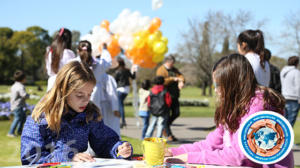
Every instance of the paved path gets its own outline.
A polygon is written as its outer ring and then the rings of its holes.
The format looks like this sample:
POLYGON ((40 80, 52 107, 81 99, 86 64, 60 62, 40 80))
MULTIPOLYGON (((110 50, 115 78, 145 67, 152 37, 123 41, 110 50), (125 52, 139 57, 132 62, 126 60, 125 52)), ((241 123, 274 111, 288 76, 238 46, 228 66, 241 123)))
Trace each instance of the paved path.
MULTIPOLYGON (((190 143, 201 140, 201 139, 205 139, 206 135, 213 129, 214 125, 214 123, 213 118, 178 118, 172 127, 173 134, 179 139, 179 141, 170 143, 171 144, 180 145, 178 144, 190 143)), ((143 120, 139 119, 140 125, 138 128, 136 118, 126 118, 127 123, 127 127, 122 129, 121 130, 121 134, 129 137, 141 139, 142 125, 142 121, 143 120)), ((293 148, 295 161, 295 165, 300 166, 300 149, 299 147, 297 148, 293 148)), ((153 135, 156 135, 155 131, 153 135)))

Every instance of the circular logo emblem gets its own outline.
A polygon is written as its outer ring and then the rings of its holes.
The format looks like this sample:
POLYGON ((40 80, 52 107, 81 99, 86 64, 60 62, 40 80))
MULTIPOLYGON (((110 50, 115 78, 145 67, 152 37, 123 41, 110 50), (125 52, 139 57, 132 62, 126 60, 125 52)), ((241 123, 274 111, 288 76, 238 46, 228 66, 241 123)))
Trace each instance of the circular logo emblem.
POLYGON ((247 157, 254 162, 262 164, 272 164, 278 162, 287 156, 291 150, 294 143, 294 133, 292 128, 289 122, 281 115, 277 113, 270 111, 262 111, 251 115, 243 122, 239 131, 239 145, 243 152, 247 157))

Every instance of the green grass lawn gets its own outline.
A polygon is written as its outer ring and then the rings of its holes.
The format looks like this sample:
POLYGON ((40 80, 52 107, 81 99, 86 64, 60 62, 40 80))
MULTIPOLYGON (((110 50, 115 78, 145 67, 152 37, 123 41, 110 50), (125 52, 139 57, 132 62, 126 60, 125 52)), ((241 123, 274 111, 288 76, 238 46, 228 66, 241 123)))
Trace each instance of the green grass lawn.
MULTIPOLYGON (((0 153, 0 166, 7 166, 20 165, 20 137, 14 138, 10 138, 6 136, 7 133, 11 122, 9 121, 1 121, 0 124, 0 144, 1 148, 0 153)), ((125 140, 130 142, 133 146, 135 155, 141 155, 142 153, 142 149, 141 140, 127 137, 126 136, 122 136, 122 140, 125 140)), ((297 121, 294 128, 295 138, 295 143, 300 144, 300 121, 297 121)))
MULTIPOLYGON (((7 132, 8 132, 11 121, 0 121, 0 148, 1 146, 0 155, 0 166, 7 166, 20 165, 20 137, 14 138, 10 138, 6 136, 7 132)), ((181 107, 181 117, 213 117, 215 105, 214 101, 215 101, 214 97, 201 96, 201 91, 199 88, 189 87, 185 87, 181 93, 181 97, 186 99, 190 98, 195 99, 208 99, 210 103, 208 107, 181 107)), ((141 141, 142 140, 127 137, 122 135, 122 139, 130 142, 133 146, 134 150, 134 154, 138 155, 142 154, 141 141)), ((300 121, 297 121, 294 127, 295 137, 295 143, 300 144, 300 121)), ((44 91, 40 92, 36 90, 36 87, 31 86, 27 87, 27 92, 30 88, 34 94, 41 96, 45 93, 46 88, 43 86, 44 91)), ((126 106, 125 108, 127 117, 133 117, 135 114, 132 106, 126 106)), ((9 92, 9 86, 0 85, 0 93, 4 93, 9 92)), ((28 103, 31 104, 35 104, 38 100, 29 100, 28 103)), ((127 98, 131 98, 130 94, 127 98)))

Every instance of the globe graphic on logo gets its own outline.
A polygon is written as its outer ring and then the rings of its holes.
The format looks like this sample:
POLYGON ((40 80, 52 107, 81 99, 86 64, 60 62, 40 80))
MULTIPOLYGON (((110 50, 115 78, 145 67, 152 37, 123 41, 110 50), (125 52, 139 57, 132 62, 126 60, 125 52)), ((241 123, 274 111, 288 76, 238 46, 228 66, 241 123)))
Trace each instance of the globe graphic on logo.
POLYGON ((277 134, 273 129, 266 127, 262 127, 264 128, 260 128, 256 133, 254 133, 255 142, 258 147, 265 150, 269 149, 272 149, 277 143, 278 138, 277 138, 276 134, 277 134))

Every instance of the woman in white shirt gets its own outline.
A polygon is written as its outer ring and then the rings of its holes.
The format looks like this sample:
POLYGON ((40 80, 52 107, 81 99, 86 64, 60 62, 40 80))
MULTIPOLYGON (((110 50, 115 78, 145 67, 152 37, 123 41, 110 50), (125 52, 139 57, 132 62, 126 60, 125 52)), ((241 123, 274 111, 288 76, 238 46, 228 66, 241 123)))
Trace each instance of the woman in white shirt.
POLYGON ((120 115, 118 107, 117 86, 116 82, 112 76, 106 74, 106 69, 110 68, 112 60, 110 54, 106 49, 106 45, 103 45, 103 49, 101 54, 100 59, 94 59, 92 56, 92 46, 90 42, 85 40, 79 42, 77 49, 78 56, 74 60, 88 64, 90 68, 91 68, 96 79, 96 85, 93 90, 91 97, 91 101, 101 110, 103 120, 105 125, 109 126, 111 128, 120 136, 120 118, 119 120, 120 115))
POLYGON ((238 50, 240 54, 244 55, 247 58, 251 65, 253 69, 256 79, 259 84, 267 87, 269 86, 270 78, 270 67, 268 62, 265 58, 264 49, 265 49, 264 45, 264 41, 263 32, 259 30, 246 30, 239 34, 237 41, 238 50))
POLYGON ((61 68, 66 64, 70 62, 71 59, 75 58, 75 54, 74 53, 71 49, 72 41, 72 35, 71 31, 65 28, 61 28, 58 33, 55 37, 45 56, 46 66, 47 73, 49 77, 48 79, 47 92, 51 89, 54 84, 56 77, 56 75, 60 69, 61 68))

